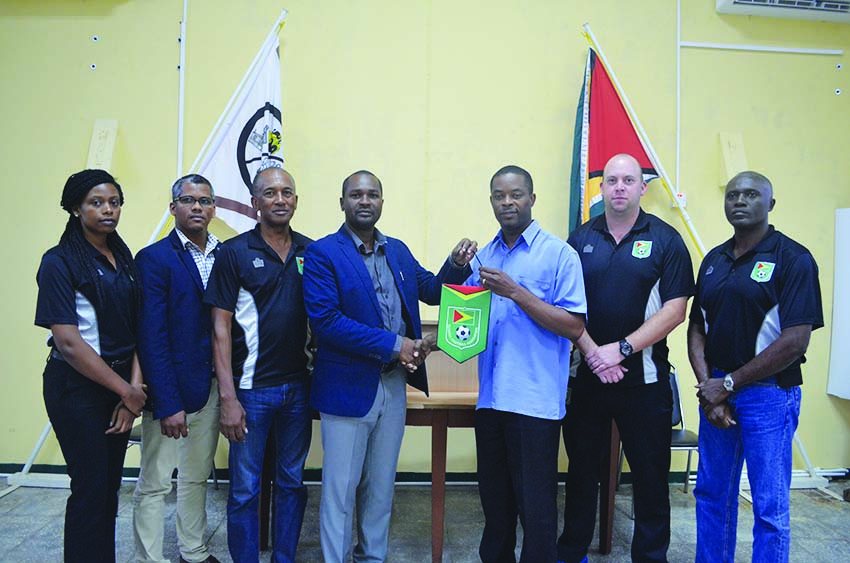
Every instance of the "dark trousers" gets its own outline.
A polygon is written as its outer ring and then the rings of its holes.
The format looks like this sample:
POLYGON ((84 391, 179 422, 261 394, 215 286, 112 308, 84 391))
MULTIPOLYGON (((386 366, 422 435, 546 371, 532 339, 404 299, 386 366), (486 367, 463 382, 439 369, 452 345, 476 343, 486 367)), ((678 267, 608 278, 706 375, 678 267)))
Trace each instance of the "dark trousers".
POLYGON ((564 441, 569 461, 565 492, 564 530, 558 541, 558 559, 566 563, 579 563, 586 555, 593 536, 602 462, 609 443, 611 420, 616 420, 633 480, 635 521, 631 552, 633 562, 665 562, 670 538, 670 508, 668 479, 670 463, 672 408, 672 391, 665 376, 661 382, 633 387, 604 386, 597 381, 571 380, 571 393, 563 428, 564 441))
POLYGON ((515 563, 516 523, 519 516, 524 536, 520 559, 520 563, 554 563, 557 532, 557 466, 560 426, 560 421, 543 419, 490 409, 480 409, 476 411, 475 427, 479 488, 485 523, 479 551, 483 563, 515 563))
POLYGON ((118 507, 118 492, 121 482, 123 465, 129 434, 106 435, 113 410, 120 400, 117 395, 86 378, 61 359, 49 359, 43 377, 43 395, 48 415, 66 462, 68 474, 71 479, 71 492, 66 505, 64 537, 64 558, 65 562, 110 563, 115 561, 115 523, 118 507))

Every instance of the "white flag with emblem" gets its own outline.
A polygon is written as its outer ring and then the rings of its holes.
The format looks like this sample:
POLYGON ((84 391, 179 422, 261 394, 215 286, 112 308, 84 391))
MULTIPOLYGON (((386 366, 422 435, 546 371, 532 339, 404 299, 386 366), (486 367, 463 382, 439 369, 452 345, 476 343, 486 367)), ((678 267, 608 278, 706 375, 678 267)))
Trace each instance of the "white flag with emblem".
POLYGON ((237 232, 241 233, 253 228, 256 223, 256 213, 251 206, 250 183, 258 170, 272 165, 283 166, 280 70, 278 26, 260 49, 252 69, 243 81, 241 90, 236 93, 227 112, 220 121, 220 125, 196 171, 211 181, 215 192, 217 217, 237 232))
MULTIPOLYGON (((252 229, 256 224, 256 214, 251 205, 251 182, 258 169, 283 165, 279 45, 279 33, 287 13, 284 9, 216 123, 188 172, 201 174, 210 180, 215 191, 217 214, 209 229, 222 239, 252 229)), ((151 236, 150 243, 166 236, 173 226, 173 218, 167 209, 151 236)))

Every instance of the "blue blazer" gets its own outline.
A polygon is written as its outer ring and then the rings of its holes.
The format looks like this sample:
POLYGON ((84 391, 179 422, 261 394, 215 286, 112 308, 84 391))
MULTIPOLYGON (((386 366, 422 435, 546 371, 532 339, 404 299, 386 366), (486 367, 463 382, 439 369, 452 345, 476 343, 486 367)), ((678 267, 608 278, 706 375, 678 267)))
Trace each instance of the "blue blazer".
POLYGON ((172 230, 167 237, 141 250, 136 257, 136 264, 141 277, 143 302, 139 317, 138 338, 138 351, 144 380, 147 386, 155 420, 184 410, 187 414, 200 410, 208 400, 212 375, 211 328, 210 308, 203 304, 204 287, 198 269, 190 253, 182 245, 176 231, 172 230))
MULTIPOLYGON (((344 226, 340 230, 313 243, 306 250, 304 264, 303 291, 311 328, 317 337, 317 351, 315 359, 311 395, 311 405, 321 412, 338 416, 363 417, 373 405, 383 365, 391 361, 396 336, 382 328, 382 319, 376 294, 362 257, 344 226)), ((399 240, 387 237, 386 254, 401 299, 407 338, 422 338, 418 300, 434 305, 439 304, 442 283, 461 283, 471 274, 471 268, 455 268, 448 259, 436 276, 419 265, 405 244, 399 240)), ((425 364, 408 376, 408 383, 428 394, 425 364)))

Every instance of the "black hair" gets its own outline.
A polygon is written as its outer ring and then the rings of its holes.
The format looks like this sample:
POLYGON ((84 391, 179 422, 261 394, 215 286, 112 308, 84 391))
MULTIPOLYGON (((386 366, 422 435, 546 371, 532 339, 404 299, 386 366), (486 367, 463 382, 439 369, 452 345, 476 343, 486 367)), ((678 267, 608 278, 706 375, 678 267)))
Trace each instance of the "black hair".
POLYGON ((490 189, 492 190, 494 181, 497 177, 509 174, 515 174, 523 177, 524 183, 529 190, 529 194, 533 194, 533 181, 530 173, 521 167, 514 165, 508 165, 501 168, 491 177, 490 184, 490 189))
POLYGON ((367 170, 363 169, 355 172, 346 177, 342 183, 341 197, 345 197, 345 192, 348 184, 351 179, 356 176, 361 175, 366 175, 372 177, 376 182, 381 193, 383 192, 382 185, 380 180, 375 174, 367 170))
MULTIPOLYGON (((89 169, 71 175, 66 182, 62 195, 61 205, 69 214, 64 231, 60 238, 58 246, 72 256, 82 276, 90 281, 96 289, 98 300, 102 306, 104 299, 101 277, 96 263, 89 250, 83 233, 81 221, 74 211, 82 204, 90 190, 97 185, 106 183, 116 186, 122 206, 124 202, 124 195, 121 187, 111 174, 103 170, 89 169)), ((113 231, 107 237, 106 241, 115 258, 118 265, 122 267, 129 273, 133 290, 133 296, 137 311, 141 304, 141 291, 138 272, 130 250, 117 232, 113 231)))

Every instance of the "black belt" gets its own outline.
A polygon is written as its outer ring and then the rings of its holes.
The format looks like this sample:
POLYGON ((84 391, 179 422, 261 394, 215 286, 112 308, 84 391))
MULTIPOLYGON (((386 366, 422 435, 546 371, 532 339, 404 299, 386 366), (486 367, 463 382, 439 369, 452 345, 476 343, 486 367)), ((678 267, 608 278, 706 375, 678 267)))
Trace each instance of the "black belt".
MULTIPOLYGON (((109 361, 104 358, 104 361, 109 367, 113 369, 121 367, 127 364, 132 360, 132 356, 128 357, 128 358, 109 361)), ((59 351, 53 347, 50 353, 50 357, 57 360, 65 362, 66 361, 59 351)))
POLYGON ((395 370, 398 366, 400 361, 396 360, 391 361, 391 362, 383 364, 381 371, 383 373, 389 372, 395 370))

